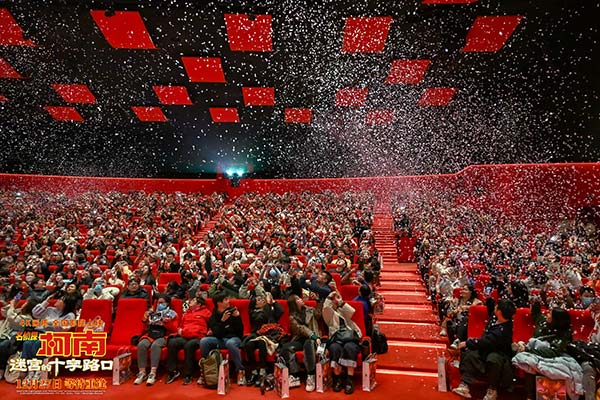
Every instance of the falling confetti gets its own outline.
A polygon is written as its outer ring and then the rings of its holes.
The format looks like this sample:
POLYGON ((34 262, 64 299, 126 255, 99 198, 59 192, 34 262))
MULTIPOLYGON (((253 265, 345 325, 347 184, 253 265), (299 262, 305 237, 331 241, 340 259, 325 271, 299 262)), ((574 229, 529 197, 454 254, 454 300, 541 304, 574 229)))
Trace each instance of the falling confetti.
POLYGON ((108 176, 188 177, 211 176, 223 165, 251 165, 256 177, 329 177, 418 174, 455 172, 471 164, 583 161, 598 161, 598 61, 596 56, 600 5, 589 2, 552 4, 545 2, 417 1, 402 2, 270 0, 193 2, 188 0, 161 2, 90 1, 73 6, 57 0, 43 2, 7 2, 0 5, 0 139, 0 167, 3 172, 108 176))

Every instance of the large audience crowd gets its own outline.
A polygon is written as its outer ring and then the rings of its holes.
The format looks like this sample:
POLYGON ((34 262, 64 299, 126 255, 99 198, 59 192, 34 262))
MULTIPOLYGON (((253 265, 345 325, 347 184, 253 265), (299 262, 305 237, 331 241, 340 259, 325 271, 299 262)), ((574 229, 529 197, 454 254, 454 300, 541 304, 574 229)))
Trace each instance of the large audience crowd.
MULTIPOLYGON (((0 196, 0 297, 4 319, 0 326, 0 376, 4 373, 9 356, 19 350, 22 358, 35 358, 40 341, 17 342, 14 338, 25 320, 76 320, 85 299, 107 299, 140 298, 147 300, 146 331, 137 341, 138 374, 133 383, 151 385, 156 383, 162 348, 168 348, 166 383, 173 383, 182 373, 184 386, 191 383, 196 372, 195 352, 199 349, 204 358, 215 348, 227 349, 239 384, 259 385, 270 370, 269 356, 276 355, 291 368, 290 386, 300 386, 300 368, 293 353, 303 351, 306 391, 314 391, 316 354, 323 337, 329 336, 328 349, 332 362, 334 391, 354 392, 353 374, 362 349, 361 332, 352 319, 355 310, 341 297, 339 285, 356 285, 364 309, 366 332, 371 332, 380 263, 372 230, 374 196, 367 193, 246 193, 231 201, 223 194, 85 192, 69 196, 35 191, 21 192, 2 190, 0 196), (247 298, 251 334, 245 336, 240 312, 229 300, 247 298), (290 332, 283 332, 278 324, 283 312, 279 299, 288 302, 290 332), (173 299, 183 300, 182 315, 178 316, 171 305, 173 299), (176 355, 183 348, 186 360, 181 371, 176 355), (212 310, 206 306, 209 297, 214 305, 212 310)), ((397 238, 416 238, 415 253, 418 269, 430 299, 440 316, 440 336, 447 336, 449 348, 460 354, 461 384, 452 391, 465 398, 471 398, 470 387, 476 378, 487 377, 489 385, 485 400, 495 400, 506 384, 511 387, 512 365, 526 372, 527 398, 534 398, 532 379, 540 362, 557 361, 570 366, 566 389, 571 398, 595 399, 600 358, 600 271, 597 267, 600 244, 594 215, 562 216, 533 224, 508 219, 492 210, 463 205, 452 193, 408 191, 391 200, 397 238), (529 308, 536 327, 529 342, 512 343, 513 317, 518 308, 529 308), (595 325, 587 341, 573 341, 570 309, 588 310, 595 325), (469 309, 478 305, 486 305, 490 316, 482 338, 468 338, 469 309)), ((64 329, 60 324, 44 329, 64 329)))
MULTIPOLYGON (((353 376, 361 348, 361 331, 352 320, 354 309, 343 300, 332 274, 337 275, 340 283, 360 286, 358 300, 364 305, 365 323, 369 330, 380 262, 371 229, 374 198, 366 193, 319 193, 245 194, 231 201, 221 194, 146 193, 88 192, 69 196, 44 192, 0 191, 0 201, 4 206, 0 211, 0 299, 5 319, 0 327, 0 374, 4 373, 9 355, 21 349, 23 358, 35 358, 40 341, 16 342, 15 337, 24 319, 64 320, 77 318, 85 299, 110 299, 141 298, 148 300, 148 310, 144 316, 148 329, 136 341, 139 372, 134 383, 152 385, 156 382, 162 347, 168 347, 167 384, 180 377, 177 360, 178 349, 185 350, 184 384, 189 384, 197 366, 193 356, 198 348, 205 358, 213 348, 228 348, 233 369, 238 372, 238 383, 257 385, 267 373, 266 356, 273 354, 273 334, 282 313, 278 299, 287 300, 290 316, 289 336, 277 352, 290 366, 292 387, 301 385, 292 353, 303 350, 307 391, 315 390, 315 353, 323 335, 333 337, 340 330, 339 341, 330 340, 328 348, 332 362, 334 390, 352 394, 354 389, 353 376), (240 311, 229 304, 232 298, 248 299, 252 334, 243 337, 240 311), (177 316, 171 305, 173 299, 184 300, 183 315, 177 316), (342 339, 341 332, 354 331, 352 340, 342 339), (240 358, 240 348, 249 355, 247 361, 240 358), (204 227, 210 219, 217 221, 209 230, 204 227), (208 297, 215 306, 212 311, 207 308, 208 297), (305 301, 314 301, 315 307, 306 306, 305 301)), ((36 373, 30 373, 28 378, 37 378, 36 373)))
POLYGON ((563 215, 542 222, 511 221, 498 212, 462 205, 452 193, 432 193, 422 192, 399 194, 393 201, 394 223, 398 238, 416 237, 415 253, 418 268, 431 301, 440 314, 440 336, 448 336, 449 348, 460 351, 461 384, 452 391, 465 398, 471 398, 470 385, 476 377, 487 376, 489 387, 484 400, 495 400, 502 386, 500 366, 507 361, 527 372, 526 389, 528 399, 535 398, 533 375, 543 375, 540 370, 553 377, 554 368, 543 369, 539 366, 560 362, 568 366, 567 352, 577 360, 567 375, 567 393, 574 400, 585 393, 585 400, 595 399, 600 358, 600 271, 597 267, 600 245, 594 213, 582 213, 569 217, 563 215), (533 338, 527 343, 512 343, 512 321, 516 308, 530 308, 535 327, 533 338), (568 309, 590 310, 594 327, 586 342, 574 340, 568 309), (469 308, 476 305, 487 305, 490 317, 484 335, 478 339, 468 337, 469 308))

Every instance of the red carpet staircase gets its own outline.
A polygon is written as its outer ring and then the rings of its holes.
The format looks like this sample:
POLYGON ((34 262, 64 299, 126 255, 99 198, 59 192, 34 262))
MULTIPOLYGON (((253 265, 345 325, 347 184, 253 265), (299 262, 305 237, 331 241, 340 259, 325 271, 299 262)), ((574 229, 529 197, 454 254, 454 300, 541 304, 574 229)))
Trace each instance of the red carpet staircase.
MULTIPOLYGON (((416 269, 416 263, 399 263, 394 239, 393 224, 389 203, 381 202, 376 206, 373 224, 376 245, 382 257, 381 286, 378 291, 385 296, 385 312, 377 320, 380 331, 386 334, 388 340, 389 352, 378 357, 378 373, 396 375, 399 383, 403 388, 418 391, 415 396, 421 398, 454 398, 451 394, 437 392, 437 357, 444 354, 446 339, 439 336, 440 328, 416 269), (421 391, 415 383, 414 379, 422 381, 421 391), (409 385, 405 386, 406 377, 411 377, 409 385)), ((404 394, 402 388, 398 388, 399 392, 404 394)))

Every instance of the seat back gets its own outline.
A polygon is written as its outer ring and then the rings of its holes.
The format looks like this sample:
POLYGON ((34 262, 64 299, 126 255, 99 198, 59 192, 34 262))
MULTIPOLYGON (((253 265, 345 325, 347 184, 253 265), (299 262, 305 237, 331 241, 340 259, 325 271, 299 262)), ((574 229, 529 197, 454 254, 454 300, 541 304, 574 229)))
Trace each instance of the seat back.
POLYGON ((167 272, 163 272, 159 274, 158 279, 158 283, 159 285, 163 284, 167 284, 172 281, 175 281, 180 284, 182 283, 182 279, 180 274, 179 273, 167 272))
POLYGON ((249 304, 250 300, 244 299, 230 299, 230 306, 235 307, 239 310, 242 320, 244 328, 244 335, 247 335, 251 333, 251 326, 249 312, 249 304))
POLYGON ((341 288, 342 284, 341 283, 341 277, 339 273, 337 272, 330 272, 334 281, 335 281, 336 285, 336 286, 338 289, 341 288))
POLYGON ((176 312, 177 314, 177 325, 178 327, 181 320, 183 312, 183 300, 178 298, 172 298, 171 301, 170 308, 176 312))
POLYGON ((487 306, 476 305, 469 308, 468 323, 468 338, 477 338, 481 337, 485 329, 488 319, 487 306))
POLYGON ((108 343, 115 345, 130 345, 131 339, 134 336, 143 334, 145 324, 142 319, 148 306, 145 299, 125 298, 118 301, 115 320, 113 326, 113 332, 108 343))
POLYGON ((359 286, 357 285, 342 285, 341 288, 341 294, 344 301, 349 301, 354 299, 359 293, 359 286))
POLYGON ((285 332, 289 333, 290 331, 290 321, 289 308, 287 302, 287 300, 279 299, 275 301, 281 305, 283 309, 283 313, 279 320, 279 323, 284 330, 285 332))
POLYGON ((570 315, 573 334, 573 339, 579 340, 589 341, 589 336, 594 327, 594 323, 593 319, 589 310, 578 310, 572 309, 568 311, 570 315))
POLYGON ((513 342, 521 341, 526 343, 532 337, 534 329, 534 321, 531 316, 531 312, 529 308, 518 308, 513 319, 513 342))
MULTIPOLYGON (((105 325, 103 332, 110 333, 112 328, 112 308, 113 304, 112 300, 104 299, 87 299, 83 300, 81 309, 80 320, 84 320, 88 322, 98 317, 101 318, 105 325)), ((83 331, 83 327, 79 327, 75 329, 79 332, 83 331)))
POLYGON ((366 331, 365 317, 364 312, 363 304, 358 301, 347 301, 347 303, 355 309, 355 311, 352 317, 352 321, 356 323, 361 330, 363 336, 369 336, 366 331))

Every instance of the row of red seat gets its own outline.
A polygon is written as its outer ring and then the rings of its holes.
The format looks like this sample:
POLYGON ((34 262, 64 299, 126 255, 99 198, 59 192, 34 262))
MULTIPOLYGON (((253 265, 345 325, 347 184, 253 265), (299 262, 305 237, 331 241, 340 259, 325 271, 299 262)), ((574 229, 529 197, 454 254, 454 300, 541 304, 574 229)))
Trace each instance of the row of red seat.
MULTIPOLYGON (((535 327, 533 319, 529 308, 518 308, 513 318, 513 343, 521 341, 527 343, 532 336, 535 327)), ((589 310, 576 310, 572 309, 568 311, 571 318, 571 324, 573 332, 573 338, 581 340, 588 341, 589 335, 594 326, 594 322, 592 318, 589 310)), ((488 316, 487 307, 483 306, 471 306, 469 310, 468 323, 468 338, 477 338, 482 336, 488 321, 488 316)), ((447 365, 447 379, 451 387, 457 387, 460 382, 461 375, 457 365, 450 362, 447 365)))
MULTIPOLYGON (((517 308, 513 321, 513 342, 521 341, 526 342, 531 338, 534 330, 534 322, 529 308, 517 308)), ((571 324, 573 332, 573 338, 587 341, 594 326, 594 322, 589 310, 580 310, 568 309, 571 319, 571 324)), ((487 308, 484 306, 473 306, 469 308, 468 327, 468 338, 475 338, 480 337, 483 333, 488 320, 487 308)))
MULTIPOLYGON (((142 299, 119 299, 114 324, 112 320, 112 302, 108 300, 83 300, 80 319, 91 320, 99 316, 105 323, 105 331, 110 333, 107 345, 107 353, 105 358, 112 358, 119 353, 128 352, 136 353, 136 347, 131 345, 131 337, 143 334, 145 326, 142 319, 147 307, 146 301, 142 299)), ((244 325, 244 335, 250 334, 251 326, 249 316, 249 300, 241 299, 231 299, 230 304, 238 308, 244 325)), ((364 336, 368 336, 366 331, 364 311, 361 302, 347 301, 355 310, 352 320, 359 326, 364 336)), ((290 328, 288 304, 286 300, 276 300, 282 307, 284 311, 279 323, 287 333, 290 328)), ((182 314, 182 299, 172 299, 171 308, 177 312, 179 319, 182 314)), ((214 306, 210 297, 207 301, 207 305, 211 310, 214 306)), ((315 301, 306 301, 307 306, 315 306, 315 301)), ((166 348, 161 356, 166 359, 166 348)), ((179 355, 183 360, 183 351, 179 355)), ((300 361, 302 360, 302 355, 298 354, 300 361)), ((201 354, 197 353, 198 359, 201 354)))

